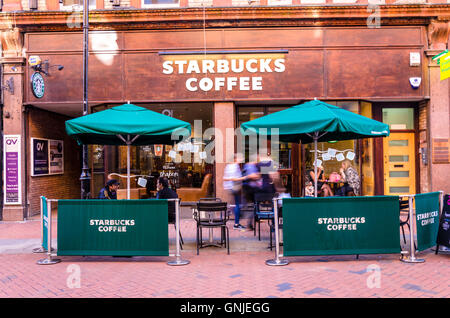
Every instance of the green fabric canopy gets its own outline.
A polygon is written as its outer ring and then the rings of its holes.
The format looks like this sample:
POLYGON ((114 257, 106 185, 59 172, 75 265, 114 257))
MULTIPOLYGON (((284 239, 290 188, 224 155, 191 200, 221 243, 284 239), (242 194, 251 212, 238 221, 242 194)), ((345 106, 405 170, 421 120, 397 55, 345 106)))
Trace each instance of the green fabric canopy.
POLYGON ((270 129, 278 127, 279 141, 309 143, 314 142, 313 134, 318 132, 319 137, 317 141, 321 142, 323 141, 344 140, 364 138, 389 136, 389 125, 377 121, 351 112, 336 106, 318 100, 314 100, 305 103, 246 122, 241 125, 241 131, 246 135, 253 133, 270 135, 275 132, 270 129), (265 129, 268 133, 263 133, 265 129))
MULTIPOLYGON (((383 123, 351 112, 336 106, 317 100, 313 100, 290 108, 261 117, 245 123, 241 124, 241 132, 245 135, 255 134, 258 135, 267 135, 278 134, 279 141, 309 143, 314 142, 314 175, 317 176, 317 142, 343 140, 389 136, 389 126, 383 123)), ((315 190, 315 196, 317 196, 317 178, 315 178, 314 186, 315 190)))
POLYGON ((118 135, 129 137, 133 145, 166 144, 172 144, 191 134, 191 124, 132 104, 126 104, 66 121, 66 133, 76 139, 79 144, 121 145, 127 145, 118 135), (172 140, 172 133, 177 136, 176 140, 172 140))
POLYGON ((109 109, 87 115, 66 121, 66 133, 76 139, 79 144, 120 145, 127 145, 127 199, 130 199, 130 145, 134 146, 154 144, 172 144, 183 139, 191 135, 191 124, 132 104, 126 104, 109 109))

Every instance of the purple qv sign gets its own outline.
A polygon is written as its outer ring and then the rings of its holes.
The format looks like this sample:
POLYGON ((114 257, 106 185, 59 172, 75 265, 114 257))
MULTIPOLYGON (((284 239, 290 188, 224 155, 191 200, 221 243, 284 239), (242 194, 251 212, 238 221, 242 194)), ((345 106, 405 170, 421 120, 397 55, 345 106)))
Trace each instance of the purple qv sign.
POLYGON ((4 135, 4 156, 3 160, 4 164, 3 168, 4 174, 4 204, 21 204, 21 176, 20 161, 21 149, 20 145, 21 137, 20 135, 4 135))

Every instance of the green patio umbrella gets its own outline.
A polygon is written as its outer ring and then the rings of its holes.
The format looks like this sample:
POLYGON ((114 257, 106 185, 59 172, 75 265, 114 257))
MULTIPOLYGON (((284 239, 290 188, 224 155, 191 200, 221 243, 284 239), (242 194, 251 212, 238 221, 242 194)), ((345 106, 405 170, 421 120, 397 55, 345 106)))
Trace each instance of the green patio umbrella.
MULTIPOLYGON (((383 123, 354 113, 333 105, 318 100, 314 100, 246 122, 241 125, 241 130, 244 135, 252 133, 269 135, 274 134, 278 134, 280 141, 309 143, 314 142, 314 167, 315 175, 317 175, 317 142, 366 138, 389 136, 389 126, 383 123), (273 128, 279 129, 276 131, 272 131, 273 128)), ((315 194, 317 197, 317 177, 315 183, 315 194)))
POLYGON ((132 104, 125 104, 119 106, 66 121, 66 132, 81 144, 123 145, 127 145, 127 198, 130 199, 130 145, 137 145, 162 144, 172 144, 191 134, 191 124, 132 104))

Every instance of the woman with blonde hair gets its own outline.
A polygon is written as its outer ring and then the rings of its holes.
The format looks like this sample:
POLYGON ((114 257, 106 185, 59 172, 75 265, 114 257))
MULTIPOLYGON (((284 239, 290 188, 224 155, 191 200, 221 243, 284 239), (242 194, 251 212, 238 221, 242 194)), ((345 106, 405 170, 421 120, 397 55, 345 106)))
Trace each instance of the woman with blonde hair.
POLYGON ((341 181, 345 182, 345 185, 341 187, 336 191, 336 195, 341 196, 346 196, 349 192, 353 192, 355 195, 359 195, 360 191, 360 178, 355 168, 352 166, 351 161, 346 159, 342 162, 342 166, 340 169, 340 174, 342 178, 341 181))

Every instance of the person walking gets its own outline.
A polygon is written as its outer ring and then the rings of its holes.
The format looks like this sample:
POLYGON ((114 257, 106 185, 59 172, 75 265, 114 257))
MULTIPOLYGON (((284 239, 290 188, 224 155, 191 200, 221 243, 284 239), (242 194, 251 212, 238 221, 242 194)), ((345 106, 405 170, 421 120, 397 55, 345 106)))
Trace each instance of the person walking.
POLYGON ((233 228, 239 230, 243 230, 246 228, 240 224, 240 210, 242 190, 242 181, 246 178, 242 176, 240 165, 242 161, 242 155, 238 153, 234 155, 234 162, 229 164, 225 167, 224 174, 223 183, 224 189, 230 192, 233 197, 235 206, 234 211, 234 219, 235 223, 233 228))
POLYGON ((244 196, 247 202, 254 202, 254 194, 260 191, 262 187, 262 180, 260 171, 255 156, 254 159, 245 164, 243 171, 244 179, 242 187, 244 192, 244 196))

